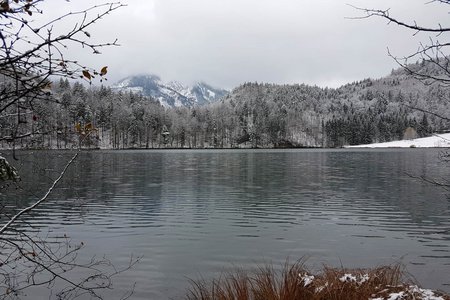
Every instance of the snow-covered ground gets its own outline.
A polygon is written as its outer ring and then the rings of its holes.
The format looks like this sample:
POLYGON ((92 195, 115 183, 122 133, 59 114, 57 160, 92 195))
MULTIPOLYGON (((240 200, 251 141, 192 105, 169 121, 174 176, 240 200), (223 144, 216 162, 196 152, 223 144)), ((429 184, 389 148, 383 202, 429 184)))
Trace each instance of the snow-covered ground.
POLYGON ((424 138, 420 138, 409 140, 392 141, 392 142, 379 143, 360 145, 350 146, 346 146, 346 148, 408 148, 412 147, 423 148, 450 148, 450 133, 443 134, 434 134, 433 136, 424 138))

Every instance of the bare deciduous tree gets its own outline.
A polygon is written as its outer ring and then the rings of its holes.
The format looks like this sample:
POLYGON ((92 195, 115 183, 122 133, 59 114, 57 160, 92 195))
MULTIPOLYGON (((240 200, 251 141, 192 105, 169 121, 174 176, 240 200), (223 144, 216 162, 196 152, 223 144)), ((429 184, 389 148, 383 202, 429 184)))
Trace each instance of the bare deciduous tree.
MULTIPOLYGON (((88 31, 89 27, 109 14, 123 6, 121 3, 107 3, 93 6, 82 11, 70 12, 50 21, 40 24, 33 20, 33 16, 43 13, 39 5, 45 0, 1 0, 0 6, 0 118, 15 118, 15 122, 7 122, 14 125, 2 129, 0 139, 9 141, 14 144, 18 139, 32 135, 40 134, 39 128, 35 128, 34 132, 19 132, 20 124, 34 120, 33 105, 38 101, 56 101, 51 96, 51 78, 61 77, 86 80, 90 82, 97 76, 103 81, 107 71, 107 67, 103 65, 98 71, 82 64, 77 60, 66 56, 66 49, 78 47, 85 51, 90 51, 94 54, 100 54, 100 48, 108 46, 118 46, 117 40, 103 43, 91 42, 91 35, 88 31), (73 17, 78 17, 78 21, 69 31, 62 33, 56 30, 60 24, 73 17)), ((52 3, 56 6, 61 4, 52 3)))
MULTIPOLYGON (((427 26, 420 24, 415 21, 409 21, 402 20, 391 14, 389 9, 371 9, 352 6, 364 15, 352 19, 363 19, 376 17, 384 19, 390 24, 394 24, 402 27, 410 31, 414 35, 421 33, 428 34, 428 42, 424 42, 420 43, 416 51, 407 55, 401 57, 394 55, 388 50, 388 55, 394 59, 397 64, 401 67, 409 74, 413 76, 425 84, 437 84, 450 87, 450 42, 450 25, 442 26, 438 20, 435 26, 427 26), (417 65, 410 63, 419 60, 430 67, 425 68, 417 67, 417 65)), ((420 111, 438 118, 444 121, 448 122, 450 119, 448 112, 437 112, 407 105, 408 108, 420 111)), ((439 180, 416 176, 411 176, 420 179, 426 182, 442 187, 447 190, 450 188, 450 183, 446 180, 439 180)), ((425 3, 429 5, 435 4, 443 6, 450 11, 450 0, 432 0, 425 3)), ((444 150, 440 155, 441 161, 448 162, 450 158, 450 152, 444 150)))
MULTIPOLYGON (((35 22, 35 15, 44 13, 40 8, 45 0, 0 0, 0 120, 8 118, 7 122, 0 123, 0 140, 6 140, 14 144, 22 138, 43 133, 37 128, 30 132, 20 131, 21 124, 34 120, 34 106, 43 101, 58 101, 51 96, 51 80, 58 77, 62 78, 83 79, 90 82, 97 76, 103 81, 107 72, 107 66, 102 67, 98 70, 85 66, 74 58, 66 57, 66 48, 79 47, 94 54, 99 54, 102 47, 118 45, 117 40, 103 43, 91 42, 91 34, 87 31, 96 22, 123 6, 120 2, 96 5, 80 11, 67 13, 42 24, 35 22), (77 18, 76 23, 66 32, 58 32, 60 26, 70 18, 77 18)), ((18 299, 31 287, 48 287, 51 294, 48 298, 65 299, 73 299, 85 295, 101 299, 101 290, 112 287, 112 278, 123 270, 116 269, 106 258, 94 259, 81 263, 77 259, 78 252, 83 247, 83 243, 75 244, 67 237, 56 239, 37 233, 29 232, 30 225, 22 218, 46 201, 79 153, 77 151, 55 179, 45 194, 24 208, 5 209, 4 204, 0 207, 0 299, 18 299), (80 279, 70 274, 74 269, 88 275, 80 279)), ((20 174, 0 155, 0 180, 2 193, 7 192, 7 182, 17 181, 20 174)), ((137 261, 132 259, 125 269, 130 267, 137 261)), ((53 2, 51 5, 61 7, 60 3, 53 2)), ((130 296, 126 293, 123 298, 130 296)))
MULTIPOLYGON (((394 55, 388 50, 389 55, 405 70, 410 74, 421 80, 426 84, 437 82, 448 85, 450 84, 450 61, 449 57, 450 43, 447 36, 450 32, 450 26, 443 26, 438 21, 435 26, 425 26, 414 21, 408 22, 391 15, 390 9, 380 10, 382 9, 374 9, 362 8, 353 6, 354 8, 363 13, 363 15, 352 19, 362 19, 376 17, 382 18, 390 24, 394 24, 402 27, 410 31, 414 35, 421 33, 429 34, 427 42, 420 43, 416 51, 404 56, 398 56, 394 55), (434 70, 429 70, 411 67, 410 63, 421 60, 432 65, 434 70)), ((446 0, 433 0, 426 3, 430 5, 434 3, 442 5, 450 5, 450 1, 446 0)))

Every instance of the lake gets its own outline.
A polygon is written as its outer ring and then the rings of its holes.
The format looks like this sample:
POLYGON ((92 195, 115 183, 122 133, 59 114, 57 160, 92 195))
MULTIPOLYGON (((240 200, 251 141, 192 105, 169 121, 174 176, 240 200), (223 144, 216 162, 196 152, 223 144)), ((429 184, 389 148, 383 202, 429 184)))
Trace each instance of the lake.
MULTIPOLYGON (((261 263, 283 264, 288 257, 292 262, 305 256, 311 269, 320 269, 322 265, 353 267, 369 267, 400 262, 425 287, 450 291, 450 201, 444 190, 414 178, 418 176, 440 180, 450 178, 450 163, 442 163, 438 158, 440 150, 428 149, 351 149, 329 150, 312 149, 308 150, 203 150, 97 151, 83 152, 71 168, 60 186, 47 202, 25 219, 37 229, 54 236, 66 234, 76 241, 83 241, 86 246, 79 254, 80 261, 95 255, 106 255, 119 267, 125 265, 131 256, 142 256, 140 262, 130 270, 120 275, 114 284, 116 296, 136 283, 133 299, 180 299, 191 279, 210 278, 235 267, 252 268, 261 263)), ((8 190, 17 194, 13 197, 1 194, 2 201, 14 201, 15 205, 22 206, 33 200, 32 195, 42 195, 72 154, 61 151, 36 151, 18 153, 23 190, 8 190)))

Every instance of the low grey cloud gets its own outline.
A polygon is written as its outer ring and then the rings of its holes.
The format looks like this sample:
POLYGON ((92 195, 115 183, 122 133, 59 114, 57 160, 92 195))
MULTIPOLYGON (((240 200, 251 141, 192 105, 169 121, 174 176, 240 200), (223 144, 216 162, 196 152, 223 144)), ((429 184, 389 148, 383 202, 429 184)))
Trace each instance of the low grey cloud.
MULTIPOLYGON (((100 57, 78 49, 69 49, 69 56, 78 57, 88 65, 109 65, 111 83, 129 75, 147 73, 159 74, 164 80, 177 80, 187 83, 202 80, 219 87, 232 88, 246 81, 282 83, 304 83, 335 87, 345 83, 369 77, 380 77, 389 73, 391 69, 396 67, 395 62, 387 55, 387 46, 394 54, 405 55, 416 50, 419 42, 428 40, 428 36, 422 35, 414 36, 408 31, 379 19, 354 20, 348 19, 362 14, 346 3, 361 7, 391 9, 391 14, 411 22, 415 21, 428 25, 434 25, 448 18, 447 12, 440 9, 439 4, 418 0, 271 0, 124 0, 126 6, 114 12, 91 29, 93 38, 104 40, 119 39, 121 47, 104 49, 100 57)), ((73 10, 86 8, 100 1, 73 0, 66 3, 64 9, 73 10)), ((44 16, 52 17, 63 11, 48 7, 44 16)))

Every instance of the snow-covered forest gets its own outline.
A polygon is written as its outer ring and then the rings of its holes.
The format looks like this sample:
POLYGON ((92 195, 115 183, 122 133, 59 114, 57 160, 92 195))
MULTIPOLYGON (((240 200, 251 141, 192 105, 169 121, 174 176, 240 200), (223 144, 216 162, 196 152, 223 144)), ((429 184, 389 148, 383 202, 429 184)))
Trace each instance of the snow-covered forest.
MULTIPOLYGON (((450 111, 449 106, 450 89, 437 83, 424 84, 406 73, 403 69, 393 70, 389 76, 376 80, 368 79, 351 83, 336 89, 299 84, 289 85, 246 83, 238 87, 219 101, 203 106, 166 108, 154 99, 134 93, 113 91, 107 87, 87 87, 80 83, 71 83, 63 79, 53 83, 47 101, 37 101, 25 107, 14 105, 3 111, 0 117, 1 148, 70 148, 80 146, 90 148, 198 148, 271 147, 337 147, 426 136, 433 132, 443 132, 449 129, 449 124, 443 119, 424 112, 444 113, 450 111)), ((421 62, 410 66, 417 69, 432 68, 427 63, 421 62)), ((8 83, 3 81, 1 88, 8 89, 8 83)))

